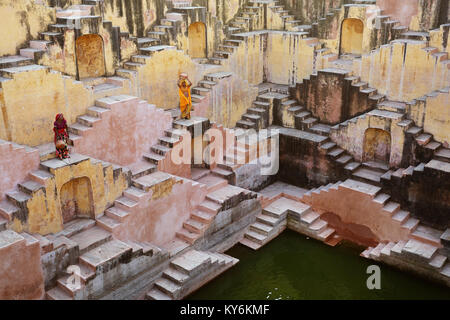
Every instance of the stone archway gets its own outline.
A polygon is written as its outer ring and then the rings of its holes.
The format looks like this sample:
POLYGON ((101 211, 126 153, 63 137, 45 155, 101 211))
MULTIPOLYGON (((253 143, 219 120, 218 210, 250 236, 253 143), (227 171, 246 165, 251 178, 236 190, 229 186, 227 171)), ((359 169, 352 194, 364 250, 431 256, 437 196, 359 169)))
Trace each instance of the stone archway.
POLYGON ((363 161, 374 161, 386 163, 389 163, 390 159, 391 147, 391 137, 390 133, 384 130, 375 128, 369 128, 365 131, 364 138, 363 157, 363 161))
POLYGON ((105 63, 103 43, 103 40, 100 35, 92 34, 80 36, 76 41, 76 54, 78 73, 79 79, 93 78, 97 77, 101 77, 105 75, 105 63))
POLYGON ((360 55, 362 54, 362 50, 363 34, 364 26, 363 22, 359 19, 353 18, 348 18, 343 21, 341 26, 340 49, 340 54, 353 54, 360 55))
POLYGON ((79 178, 76 178, 69 181, 62 186, 60 192, 61 210, 64 224, 78 217, 89 218, 94 218, 95 216, 94 212, 93 195, 91 183, 90 179, 87 177, 83 177, 79 178))
POLYGON ((191 58, 204 58, 207 56, 206 51, 206 27, 204 23, 200 22, 195 22, 190 25, 188 29, 189 47, 189 54, 191 58))

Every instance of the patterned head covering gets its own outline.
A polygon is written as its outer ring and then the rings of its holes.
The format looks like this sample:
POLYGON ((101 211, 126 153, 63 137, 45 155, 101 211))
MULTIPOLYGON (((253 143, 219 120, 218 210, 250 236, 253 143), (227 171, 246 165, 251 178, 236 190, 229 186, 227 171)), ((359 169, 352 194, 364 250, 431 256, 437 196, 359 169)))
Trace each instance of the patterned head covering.
POLYGON ((67 123, 62 113, 60 113, 56 115, 54 125, 57 129, 63 129, 67 127, 67 123))

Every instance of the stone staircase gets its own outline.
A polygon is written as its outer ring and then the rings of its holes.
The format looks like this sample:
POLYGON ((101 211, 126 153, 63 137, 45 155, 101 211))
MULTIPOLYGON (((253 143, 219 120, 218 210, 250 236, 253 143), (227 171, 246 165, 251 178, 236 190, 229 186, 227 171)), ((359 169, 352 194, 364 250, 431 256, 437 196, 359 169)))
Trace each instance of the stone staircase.
POLYGON ((450 149, 445 147, 439 142, 434 139, 432 134, 424 132, 422 127, 413 126, 408 129, 407 133, 413 137, 416 144, 416 153, 418 157, 416 160, 424 163, 434 160, 446 162, 450 162, 450 149))
POLYGON ((414 99, 421 100, 423 95, 427 95, 431 90, 434 93, 448 86, 449 77, 448 68, 450 61, 446 47, 446 41, 441 42, 434 40, 442 37, 446 38, 450 25, 441 25, 440 29, 427 32, 404 32, 396 39, 389 42, 385 45, 363 55, 359 58, 355 58, 353 64, 354 75, 362 78, 372 86, 377 88, 379 92, 386 93, 391 99, 396 100, 408 101, 414 99), (401 66, 397 65, 391 60, 385 60, 381 58, 383 54, 397 50, 406 50, 407 47, 410 52, 415 51, 414 56, 405 55, 406 62, 401 66), (410 58, 416 61, 423 61, 420 77, 414 76, 414 70, 409 67, 410 58), (395 70, 397 71, 382 72, 379 67, 372 63, 378 59, 384 64, 387 70, 395 70), (396 90, 391 90, 392 86, 397 86, 396 90), (423 83, 427 83, 426 87, 423 83))
MULTIPOLYGON (((192 119, 187 121, 181 120, 175 120, 172 124, 173 128, 165 130, 165 136, 159 138, 158 143, 152 146, 148 152, 144 153, 142 160, 128 166, 134 179, 147 175, 156 171, 166 159, 172 148, 181 141, 182 135, 188 130, 192 131, 194 126, 201 125, 203 134, 209 127, 209 122, 206 118, 192 117, 192 119)), ((76 146, 78 140, 82 139, 83 135, 94 127, 97 122, 101 121, 102 114, 109 111, 108 107, 109 99, 120 99, 122 96, 116 97, 108 97, 96 101, 96 105, 89 108, 87 114, 77 117, 77 122, 69 126, 70 138, 70 144, 76 146)), ((166 113, 166 111, 156 108, 154 112, 166 113)), ((52 152, 54 152, 54 147, 52 143, 52 152)), ((140 103, 146 103, 144 100, 140 103)))
POLYGON ((46 187, 49 181, 56 177, 50 172, 66 166, 75 165, 84 161, 90 161, 94 163, 101 163, 105 172, 107 168, 112 168, 113 174, 117 176, 123 172, 126 173, 127 169, 113 164, 78 154, 72 153, 70 158, 64 160, 54 159, 46 160, 41 162, 39 170, 32 171, 28 176, 28 179, 18 184, 16 188, 13 190, 6 192, 6 199, 0 202, 0 217, 7 221, 8 224, 13 222, 14 219, 18 219, 23 223, 27 221, 28 217, 28 202, 32 201, 33 199, 39 191, 45 193, 46 187))
POLYGON ((172 128, 165 131, 165 136, 160 138, 157 144, 153 145, 148 153, 144 154, 144 158, 148 163, 147 165, 152 167, 159 168, 166 159, 171 162, 171 160, 167 158, 174 146, 181 141, 181 137, 188 131, 193 139, 196 133, 204 134, 210 127, 210 122, 207 118, 197 117, 191 117, 190 121, 181 119, 173 121, 172 128))
POLYGON ((245 199, 251 192, 245 189, 229 185, 227 181, 212 174, 210 174, 196 181, 207 186, 208 193, 205 198, 205 200, 198 205, 190 216, 189 219, 184 222, 181 230, 176 233, 177 238, 190 244, 190 245, 194 245, 196 241, 202 237, 205 232, 210 226, 219 212, 232 207, 232 204, 235 204, 245 199))
MULTIPOLYGON (((342 191, 349 190, 353 192, 359 193, 363 196, 371 199, 370 203, 366 205, 366 211, 377 212, 377 214, 385 220, 383 223, 388 223, 393 225, 400 232, 405 236, 409 236, 416 230, 419 225, 419 220, 411 217, 409 212, 401 209, 400 204, 390 200, 390 195, 383 192, 381 188, 372 184, 352 179, 348 179, 344 182, 331 183, 327 185, 312 189, 303 195, 302 200, 306 203, 311 204, 314 208, 317 201, 321 201, 322 204, 327 199, 331 199, 342 191)), ((396 235, 403 237, 400 234, 396 235)), ((326 210, 326 208, 320 208, 326 210)))
POLYGON ((147 195, 150 190, 155 194, 157 194, 159 190, 163 190, 163 185, 170 179, 180 179, 160 171, 154 171, 157 169, 153 169, 153 172, 149 172, 145 174, 132 177, 131 186, 124 191, 121 197, 115 200, 113 206, 105 210, 104 215, 96 219, 98 224, 106 230, 113 232, 129 216, 138 205, 141 199, 147 195))
MULTIPOLYGON (((112 25, 111 22, 102 20, 99 1, 82 0, 83 4, 72 5, 66 9, 56 9, 56 23, 49 25, 47 31, 40 33, 40 39, 32 40, 29 41, 29 47, 21 48, 18 55, 0 57, 0 89, 2 81, 7 81, 12 75, 17 73, 45 69, 50 69, 50 67, 41 65, 40 62, 43 56, 47 54, 51 45, 58 43, 63 44, 65 40, 65 31, 75 29, 79 29, 84 25, 99 24, 112 25)), ((126 87, 127 78, 115 76, 113 77, 102 77, 92 78, 81 80, 84 86, 93 90, 95 99, 110 95, 119 94, 122 88, 126 87)))
POLYGON ((447 256, 441 252, 440 246, 436 243, 431 243, 414 238, 409 240, 394 242, 381 242, 375 247, 369 247, 361 253, 361 256, 370 259, 383 262, 404 269, 417 272, 430 278, 444 283, 450 287, 450 263, 447 256))
POLYGON ((151 300, 181 300, 205 284, 236 264, 239 260, 224 254, 212 252, 207 252, 195 250, 190 250, 171 261, 169 267, 163 271, 162 276, 154 283, 153 288, 146 294, 146 299, 151 300))
POLYGON ((147 32, 147 37, 139 38, 135 38, 131 37, 136 43, 138 49, 138 53, 132 56, 130 60, 123 63, 123 67, 116 70, 116 75, 130 79, 135 79, 137 76, 137 70, 148 62, 147 61, 154 53, 165 50, 173 50, 180 49, 180 44, 177 38, 180 34, 188 32, 182 28, 183 23, 189 25, 188 22, 189 17, 200 16, 205 13, 206 7, 189 7, 176 7, 167 12, 166 13, 164 18, 160 20, 160 25, 153 26, 151 31, 147 32))
POLYGON ((69 281, 70 273, 58 278, 56 286, 46 292, 46 298, 50 300, 71 300, 90 299, 90 292, 101 289, 94 282, 103 277, 105 273, 120 267, 121 264, 128 263, 134 259, 144 256, 151 257, 152 259, 163 260, 167 258, 168 254, 162 249, 147 242, 121 241, 113 238, 110 232, 109 232, 91 220, 89 224, 85 222, 75 221, 71 228, 67 228, 60 234, 55 235, 55 239, 65 242, 69 246, 77 248, 79 253, 78 262, 75 266, 81 273, 76 272, 80 279, 80 283, 69 281))
POLYGON ((216 85, 222 80, 232 76, 232 73, 223 71, 224 72, 218 72, 208 73, 204 76, 203 80, 200 80, 195 87, 192 87, 191 92, 192 106, 194 111, 198 105, 208 96, 216 85))
MULTIPOLYGON (((89 135, 96 125, 99 125, 105 115, 111 111, 108 104, 120 101, 125 101, 133 97, 125 95, 119 95, 117 96, 107 96, 96 100, 94 106, 88 108, 86 113, 77 117, 76 122, 68 126, 69 138, 69 145, 75 148, 82 142, 83 137, 89 135)), ((153 172, 157 169, 158 162, 165 158, 158 156, 150 152, 143 155, 143 160, 129 166, 133 177, 136 178, 153 172)), ((52 159, 56 157, 54 142, 37 146, 39 152, 41 161, 52 159)), ((160 138, 161 143, 170 144, 170 147, 179 140, 179 136, 172 132, 172 130, 168 130, 165 137, 160 138)), ((138 103, 148 104, 149 107, 154 109, 154 112, 158 113, 162 116, 167 112, 154 106, 149 104, 145 100, 140 100, 138 103)))
POLYGON ((295 225, 295 230, 302 233, 324 242, 328 241, 335 235, 335 230, 327 225, 329 224, 320 218, 320 214, 312 210, 310 206, 298 201, 283 197, 280 198, 271 203, 263 209, 262 213, 257 216, 256 222, 251 225, 245 233, 243 238, 240 243, 254 250, 258 249, 273 239, 286 229, 289 220, 293 220, 295 225))
POLYGON ((264 16, 263 7, 258 5, 256 1, 252 1, 250 0, 240 9, 238 13, 228 24, 226 31, 226 35, 230 37, 233 33, 246 32, 264 29, 264 16))
POLYGON ((269 129, 269 131, 265 132, 256 131, 252 129, 235 128, 233 132, 234 138, 234 142, 226 151, 224 155, 223 161, 218 163, 216 168, 211 170, 212 174, 227 180, 231 184, 236 184, 236 176, 235 171, 246 164, 253 163, 262 156, 266 156, 270 154, 272 145, 271 139, 277 134, 277 132, 269 129))
POLYGON ((272 124, 273 118, 274 100, 278 101, 284 106, 289 107, 296 103, 289 99, 287 86, 283 89, 279 87, 274 90, 269 87, 264 87, 258 91, 259 93, 251 108, 247 109, 247 113, 243 114, 241 120, 237 121, 236 128, 260 130, 267 128, 272 124))
MULTIPOLYGON (((50 24, 47 31, 40 33, 41 39, 35 40, 31 40, 29 43, 29 47, 20 49, 20 57, 26 58, 37 63, 42 56, 47 52, 49 46, 55 42, 61 41, 64 42, 64 32, 69 29, 73 29, 76 27, 81 26, 82 21, 98 20, 102 18, 96 14, 98 7, 94 5, 84 4, 80 4, 78 5, 73 5, 65 9, 56 9, 56 17, 57 19, 55 24, 50 24)), ((16 55, 17 63, 24 59, 19 59, 16 55)))

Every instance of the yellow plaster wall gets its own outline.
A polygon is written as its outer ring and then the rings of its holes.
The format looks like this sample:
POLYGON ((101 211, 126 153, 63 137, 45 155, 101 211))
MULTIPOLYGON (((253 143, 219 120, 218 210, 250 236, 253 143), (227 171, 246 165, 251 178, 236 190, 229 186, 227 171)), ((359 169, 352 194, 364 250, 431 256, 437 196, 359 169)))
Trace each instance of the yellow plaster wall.
POLYGON ((364 145, 364 141, 365 133, 368 128, 372 128, 384 130, 390 133, 391 143, 391 151, 389 163, 392 168, 400 165, 402 157, 405 136, 404 134, 403 127, 396 125, 402 120, 398 119, 388 119, 370 115, 367 115, 358 119, 357 121, 349 121, 347 125, 338 129, 332 129, 330 136, 333 141, 342 148, 347 151, 358 161, 363 161, 364 145))
POLYGON ((120 43, 121 61, 121 62, 125 62, 132 59, 130 58, 138 52, 138 47, 134 41, 133 41, 129 38, 121 37, 120 43))
POLYGON ((341 42, 341 53, 362 54, 362 47, 363 33, 364 25, 362 21, 358 19, 350 18, 343 21, 342 29, 341 42))
POLYGON ((2 0, 0 3, 0 19, 2 27, 0 29, 0 56, 17 54, 19 49, 31 38, 38 39, 39 33, 47 30, 48 24, 54 23, 56 18, 55 13, 55 8, 51 8, 43 4, 40 4, 33 0, 27 0, 13 1, 2 0))
POLYGON ((270 8, 273 4, 269 4, 267 10, 267 28, 265 29, 274 30, 283 30, 284 28, 284 21, 281 16, 281 14, 277 13, 275 10, 270 8))
MULTIPOLYGON (((138 28, 138 23, 141 19, 145 31, 149 31, 150 26, 156 22, 157 18, 157 10, 156 1, 150 0, 141 0, 139 5, 142 5, 142 11, 140 17, 135 17, 132 19, 127 20, 126 6, 133 6, 129 1, 123 1, 122 11, 117 5, 119 2, 112 0, 105 1, 103 15, 104 21, 111 21, 114 27, 120 27, 121 32, 128 32, 136 37, 136 31, 138 28), (130 30, 129 23, 133 24, 133 30, 130 30)), ((132 13, 137 15, 137 12, 132 13)), ((133 1, 134 4, 137 1, 133 1)))
POLYGON ((410 40, 406 42, 396 40, 387 45, 385 45, 367 55, 363 55, 360 61, 354 60, 353 70, 356 75, 361 77, 362 81, 368 82, 371 87, 377 88, 378 92, 386 95, 391 99, 401 101, 410 101, 426 94, 432 91, 441 89, 447 86, 450 82, 449 64, 443 63, 445 57, 441 55, 434 55, 435 51, 426 50, 428 46, 425 42, 410 40))
POLYGON ((229 128, 235 127, 237 121, 241 119, 242 115, 246 113, 247 109, 251 106, 253 101, 256 100, 258 93, 257 87, 249 84, 248 81, 244 80, 238 74, 234 74, 230 77, 220 80, 210 93, 209 98, 210 104, 208 110, 208 117, 210 120, 229 128))
MULTIPOLYGON (((81 37, 76 38, 75 29, 69 29, 64 32, 64 43, 62 48, 58 42, 55 42, 49 46, 45 54, 39 59, 38 63, 42 65, 48 66, 54 70, 64 73, 73 77, 77 77, 77 52, 76 45, 81 37)), ((100 24, 98 34, 101 38, 103 45, 103 50, 97 50, 99 56, 102 55, 104 59, 96 59, 101 63, 105 65, 101 67, 107 75, 113 75, 115 72, 115 68, 117 65, 117 61, 115 61, 112 45, 111 33, 100 24)), ((89 29, 88 25, 84 25, 80 33, 86 37, 93 37, 93 35, 89 29)), ((129 55, 136 54, 136 48, 132 46, 133 52, 125 49, 124 53, 129 55)), ((81 78, 85 77, 91 68, 88 68, 88 70, 81 70, 81 78)), ((83 62, 79 65, 83 69, 83 62)))
POLYGON ((229 71, 237 75, 243 80, 245 80, 254 85, 260 84, 263 80, 264 68, 264 55, 263 51, 265 39, 267 36, 267 32, 252 32, 254 33, 249 33, 244 37, 244 41, 239 45, 223 64, 224 70, 229 71))
POLYGON ((192 59, 181 51, 175 50, 164 50, 155 53, 148 59, 146 64, 138 69, 137 83, 136 84, 138 88, 140 97, 161 108, 165 109, 176 108, 179 104, 179 99, 177 83, 179 73, 183 72, 187 73, 194 86, 203 76, 197 73, 196 66, 192 59))
POLYGON ((8 140, 7 128, 7 124, 4 118, 3 113, 5 110, 4 100, 3 93, 3 89, 0 88, 0 139, 4 140, 8 140))
POLYGON ((292 32, 272 32, 268 34, 267 48, 266 67, 267 77, 267 81, 275 83, 295 85, 293 84, 300 82, 305 78, 309 78, 313 71, 314 51, 316 42, 312 40, 302 39, 298 33, 292 32))
POLYGON ((200 22, 195 22, 190 25, 188 29, 189 45, 189 56, 193 58, 205 58, 207 53, 206 52, 206 27, 204 23, 200 22))
POLYGON ((429 31, 430 39, 429 43, 431 47, 436 47, 441 52, 446 52, 450 54, 450 32, 444 32, 444 26, 442 26, 438 29, 432 30, 429 31))
POLYGON ((339 53, 340 48, 340 38, 344 19, 357 19, 362 21, 364 26, 362 32, 362 42, 361 53, 369 53, 371 49, 371 40, 373 32, 375 32, 373 21, 374 16, 374 12, 376 12, 376 6, 352 6, 348 8, 348 13, 346 16, 346 11, 343 6, 338 14, 338 29, 336 32, 336 37, 334 38, 320 39, 325 45, 328 48, 334 53, 339 53))
POLYGON ((106 71, 105 68, 105 64, 103 42, 102 38, 100 36, 93 34, 85 35, 79 37, 76 41, 76 46, 77 62, 79 74, 80 79, 89 78, 94 78, 104 76, 106 71))
POLYGON ((450 142, 450 94, 442 92, 440 93, 431 95, 427 97, 426 101, 426 105, 424 127, 424 131, 433 134, 434 139, 448 146, 450 142))
POLYGON ((41 189, 34 193, 31 199, 27 202, 28 216, 28 220, 24 223, 17 219, 13 219, 12 228, 17 232, 26 231, 32 233, 38 233, 44 235, 61 231, 63 227, 63 223, 61 209, 61 189, 66 183, 78 178, 86 178, 90 180, 92 188, 93 204, 95 217, 100 215, 119 197, 128 186, 126 174, 122 173, 114 180, 112 165, 104 169, 101 162, 94 162, 89 159, 76 164, 56 169, 49 170, 55 176, 45 181, 45 192, 41 189))
POLYGON ((52 131, 54 118, 57 113, 63 113, 70 124, 76 121, 76 117, 86 112, 86 109, 94 104, 94 98, 92 90, 85 88, 81 82, 73 81, 73 79, 62 75, 56 72, 50 72, 46 69, 38 70, 15 74, 13 79, 3 83, 3 90, 6 114, 7 114, 11 140, 17 143, 34 146, 52 141, 53 137, 52 131))

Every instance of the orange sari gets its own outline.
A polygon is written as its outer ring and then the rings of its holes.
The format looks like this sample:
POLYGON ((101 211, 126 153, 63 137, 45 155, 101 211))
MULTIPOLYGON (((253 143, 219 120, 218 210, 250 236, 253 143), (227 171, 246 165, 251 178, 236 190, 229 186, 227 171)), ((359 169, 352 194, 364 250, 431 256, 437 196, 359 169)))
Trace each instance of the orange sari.
POLYGON ((190 119, 190 113, 192 105, 191 95, 190 90, 190 86, 186 86, 186 92, 188 96, 187 98, 180 86, 179 89, 180 103, 181 117, 183 119, 190 119))

